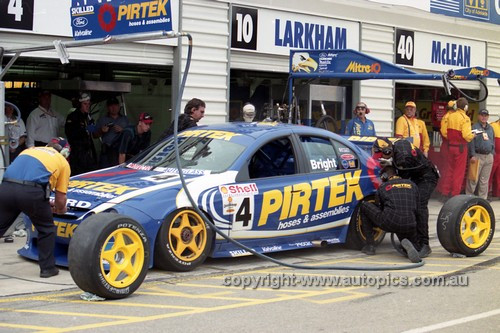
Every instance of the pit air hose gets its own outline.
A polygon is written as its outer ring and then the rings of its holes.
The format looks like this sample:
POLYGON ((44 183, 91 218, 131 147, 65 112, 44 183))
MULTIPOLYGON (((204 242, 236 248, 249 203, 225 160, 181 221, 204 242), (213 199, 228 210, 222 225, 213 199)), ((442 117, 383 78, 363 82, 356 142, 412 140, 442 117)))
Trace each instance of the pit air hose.
POLYGON ((174 115, 174 130, 173 134, 176 165, 178 169, 180 180, 183 188, 193 208, 203 219, 207 225, 224 239, 258 257, 272 262, 279 265, 291 268, 299 269, 320 270, 341 270, 364 271, 378 271, 401 270, 411 269, 420 267, 424 265, 424 261, 417 263, 403 265, 383 266, 338 266, 334 265, 316 266, 311 266, 285 263, 260 253, 228 236, 218 228, 205 216, 204 212, 200 210, 197 204, 191 195, 186 184, 181 164, 178 143, 178 118, 180 114, 180 109, 181 101, 191 61, 192 49, 192 36, 187 33, 179 33, 178 37, 187 37, 189 41, 188 44, 188 50, 185 67, 179 90, 179 92, 175 107, 174 115))
MULTIPOLYGON (((445 74, 444 74, 442 78, 445 86, 445 90, 446 90, 449 96, 451 92, 448 85, 450 85, 454 88, 462 95, 466 98, 471 101, 480 103, 486 100, 489 94, 489 91, 487 85, 481 80, 481 76, 479 74, 476 79, 484 89, 485 90, 485 94, 483 98, 480 98, 476 99, 470 96, 465 93, 453 83, 451 79, 455 76, 455 74, 454 70, 450 70, 445 74)), ((500 85, 500 81, 499 79, 499 83, 500 85)))

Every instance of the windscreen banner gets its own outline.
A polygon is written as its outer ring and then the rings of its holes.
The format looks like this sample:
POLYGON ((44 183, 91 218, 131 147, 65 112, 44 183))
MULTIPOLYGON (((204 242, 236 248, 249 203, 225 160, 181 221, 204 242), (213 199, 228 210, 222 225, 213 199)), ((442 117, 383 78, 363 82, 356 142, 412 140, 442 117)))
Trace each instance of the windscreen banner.
POLYGON ((102 38, 109 36, 163 30, 168 31, 172 31, 172 21, 171 0, 72 0, 72 4, 70 10, 72 30, 74 39, 78 40, 102 38))

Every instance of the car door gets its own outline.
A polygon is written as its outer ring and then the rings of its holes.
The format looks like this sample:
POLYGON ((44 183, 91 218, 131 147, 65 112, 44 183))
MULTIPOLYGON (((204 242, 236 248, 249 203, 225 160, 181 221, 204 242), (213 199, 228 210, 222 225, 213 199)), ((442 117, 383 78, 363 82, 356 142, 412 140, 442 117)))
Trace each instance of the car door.
POLYGON ((303 188, 307 186, 308 178, 306 174, 299 172, 300 166, 294 141, 292 136, 283 136, 269 141, 257 147, 245 167, 244 173, 248 173, 248 177, 243 177, 243 181, 227 186, 227 200, 224 204, 232 204, 234 212, 231 233, 232 238, 268 238, 302 233, 306 231, 302 221, 306 208, 303 188))
POLYGON ((325 136, 313 135, 299 135, 299 141, 308 165, 308 175, 312 192, 309 213, 303 217, 303 223, 307 224, 308 232, 315 232, 319 234, 323 231, 342 226, 347 225, 358 201, 362 199, 364 195, 360 185, 361 171, 359 158, 353 150, 341 142, 325 136))

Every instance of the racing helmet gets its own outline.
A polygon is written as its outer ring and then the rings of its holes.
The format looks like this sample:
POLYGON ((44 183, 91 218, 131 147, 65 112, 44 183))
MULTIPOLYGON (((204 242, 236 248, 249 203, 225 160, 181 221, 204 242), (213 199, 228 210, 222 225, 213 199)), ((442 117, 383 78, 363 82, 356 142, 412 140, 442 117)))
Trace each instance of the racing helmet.
POLYGON ((51 139, 47 146, 51 147, 55 149, 62 155, 67 159, 69 157, 70 153, 70 146, 68 142, 65 138, 61 137, 56 137, 51 139))
POLYGON ((372 156, 375 158, 379 158, 383 155, 391 156, 393 151, 393 146, 391 141, 386 138, 377 138, 374 143, 372 147, 372 156))

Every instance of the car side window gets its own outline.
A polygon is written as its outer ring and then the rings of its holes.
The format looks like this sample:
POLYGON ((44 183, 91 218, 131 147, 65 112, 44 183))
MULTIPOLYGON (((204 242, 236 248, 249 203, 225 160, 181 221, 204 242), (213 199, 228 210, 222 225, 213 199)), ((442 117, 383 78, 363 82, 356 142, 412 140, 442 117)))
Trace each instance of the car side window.
POLYGON ((291 141, 287 138, 281 138, 267 143, 258 149, 252 157, 248 166, 250 179, 288 175, 296 174, 296 160, 291 141))
POLYGON ((307 159, 312 173, 316 173, 340 169, 338 162, 337 155, 331 141, 327 138, 318 137, 310 136, 301 136, 300 141, 303 148, 306 154, 307 159))

